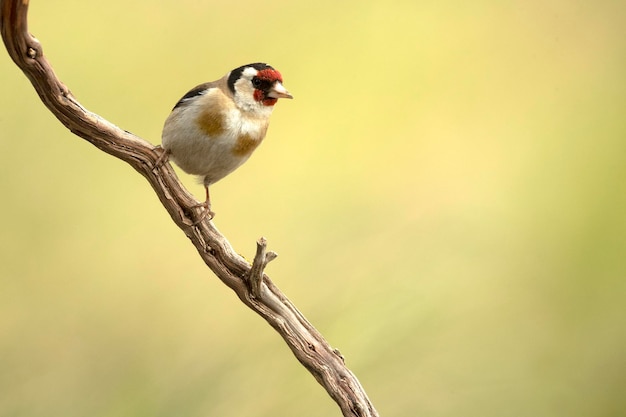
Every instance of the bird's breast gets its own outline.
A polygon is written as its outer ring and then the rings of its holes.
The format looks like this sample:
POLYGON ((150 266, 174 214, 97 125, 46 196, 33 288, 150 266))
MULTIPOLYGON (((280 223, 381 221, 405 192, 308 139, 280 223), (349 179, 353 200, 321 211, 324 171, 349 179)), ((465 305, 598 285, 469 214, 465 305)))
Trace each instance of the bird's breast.
POLYGON ((242 156, 248 156, 260 143, 266 134, 270 113, 252 113, 243 111, 236 107, 232 101, 227 98, 220 91, 212 91, 200 100, 196 120, 197 127, 206 137, 208 141, 219 142, 225 145, 230 144, 233 155, 242 156))
POLYGON ((250 117, 235 109, 228 112, 224 118, 225 126, 222 134, 229 137, 230 149, 231 153, 237 157, 243 157, 247 158, 258 146, 262 141, 266 134, 268 126, 269 118, 250 117))

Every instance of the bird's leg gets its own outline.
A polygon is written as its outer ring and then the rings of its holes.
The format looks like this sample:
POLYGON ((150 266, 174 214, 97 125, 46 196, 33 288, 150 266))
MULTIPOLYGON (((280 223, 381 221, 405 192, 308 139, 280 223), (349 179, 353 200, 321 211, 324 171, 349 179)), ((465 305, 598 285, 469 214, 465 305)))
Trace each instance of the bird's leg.
POLYGON ((204 220, 207 215, 209 216, 209 220, 212 220, 216 214, 211 210, 211 206, 209 190, 208 186, 205 185, 206 197, 206 198, 205 202, 197 204, 191 207, 202 207, 205 209, 200 216, 193 224, 194 226, 198 224, 204 220))
POLYGON ((209 187, 205 185, 205 191, 206 197, 205 201, 203 205, 206 210, 207 214, 209 215, 211 220, 213 218, 215 214, 211 209, 211 204, 209 191, 209 187))

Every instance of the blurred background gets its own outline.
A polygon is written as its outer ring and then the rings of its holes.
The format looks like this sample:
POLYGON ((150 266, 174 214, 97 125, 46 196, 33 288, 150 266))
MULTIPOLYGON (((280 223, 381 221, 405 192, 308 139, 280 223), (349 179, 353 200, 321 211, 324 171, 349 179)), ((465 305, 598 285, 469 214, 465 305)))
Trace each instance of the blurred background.
MULTIPOLYGON (((619 416, 626 408, 626 3, 613 1, 420 2, 416 1, 220 2, 190 0, 93 2, 32 0, 29 24, 57 73, 86 108, 155 144, 160 142, 161 125, 178 99, 194 85, 219 78, 237 65, 264 60, 279 69, 296 100, 278 102, 267 138, 246 165, 211 188, 217 226, 239 252, 251 260, 257 238, 264 235, 279 256, 266 272, 332 344, 342 352, 382 417, 441 416, 619 416)), ((184 234, 173 224, 146 181, 131 168, 71 134, 43 106, 26 78, 3 51, 0 55, 0 195, 0 416, 340 416, 339 409, 268 325, 250 311, 205 266, 184 234)), ((191 176, 179 174, 198 199, 204 192, 191 176)))

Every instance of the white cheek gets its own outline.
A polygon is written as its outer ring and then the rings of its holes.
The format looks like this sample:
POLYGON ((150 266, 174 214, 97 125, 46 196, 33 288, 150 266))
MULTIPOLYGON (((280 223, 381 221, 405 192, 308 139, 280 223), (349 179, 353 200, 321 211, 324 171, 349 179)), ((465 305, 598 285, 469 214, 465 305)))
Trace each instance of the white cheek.
POLYGON ((254 89, 251 84, 249 79, 241 78, 235 84, 235 89, 236 93, 234 99, 237 107, 244 111, 253 111, 258 104, 254 98, 254 89))

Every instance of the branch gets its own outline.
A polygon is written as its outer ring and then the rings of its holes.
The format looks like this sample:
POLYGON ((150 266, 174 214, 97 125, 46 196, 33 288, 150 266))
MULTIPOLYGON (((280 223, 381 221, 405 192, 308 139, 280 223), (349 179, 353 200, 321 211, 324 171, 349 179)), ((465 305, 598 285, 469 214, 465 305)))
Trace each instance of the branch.
POLYGON ((28 33, 27 22, 28 0, 0 0, 0 30, 9 55, 30 80, 42 101, 58 120, 72 132, 107 153, 126 162, 147 179, 174 222, 189 238, 206 264, 220 280, 234 291, 243 303, 264 319, 281 335, 296 357, 326 390, 339 406, 345 417, 379 417, 356 377, 346 366, 340 353, 332 348, 322 336, 263 272, 265 265, 276 257, 275 253, 266 251, 266 241, 262 237, 257 244, 257 253, 252 266, 236 253, 224 236, 206 219, 196 224, 201 215, 201 211, 196 200, 180 183, 170 164, 157 164, 162 149, 116 126, 82 106, 55 74, 53 69, 45 57, 40 42, 28 33))

